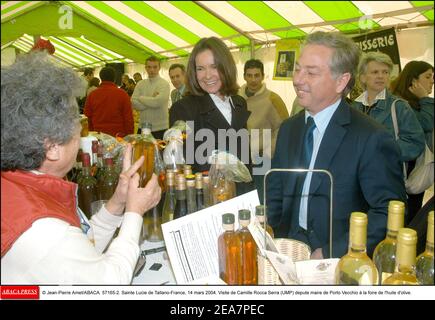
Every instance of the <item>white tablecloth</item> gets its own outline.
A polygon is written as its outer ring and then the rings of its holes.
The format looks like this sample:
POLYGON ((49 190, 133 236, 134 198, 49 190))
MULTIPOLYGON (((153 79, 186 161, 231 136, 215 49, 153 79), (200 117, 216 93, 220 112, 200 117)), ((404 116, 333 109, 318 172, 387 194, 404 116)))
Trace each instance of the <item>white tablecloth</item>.
MULTIPOLYGON (((141 272, 138 276, 133 278, 132 285, 172 285, 176 284, 175 278, 173 274, 170 262, 168 257, 166 251, 163 251, 155 253, 146 255, 146 262, 145 266, 141 272), (154 263, 158 263, 162 265, 162 266, 158 271, 150 270, 150 268, 154 263)), ((164 246, 164 241, 158 242, 153 242, 145 241, 141 246, 141 250, 145 250, 157 248, 164 246)))

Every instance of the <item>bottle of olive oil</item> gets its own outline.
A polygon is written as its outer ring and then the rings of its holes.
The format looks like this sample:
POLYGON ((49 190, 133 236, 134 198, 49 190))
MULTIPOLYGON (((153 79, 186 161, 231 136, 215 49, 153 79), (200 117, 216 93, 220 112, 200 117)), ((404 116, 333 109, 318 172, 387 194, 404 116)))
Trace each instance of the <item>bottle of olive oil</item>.
POLYGON ((417 234, 415 230, 408 228, 401 228, 398 234, 398 238, 396 256, 396 260, 395 269, 394 273, 383 282, 384 285, 417 285, 418 283, 415 270, 416 258, 416 252, 417 234))
POLYGON ((386 238, 379 243, 374 250, 373 259, 378 271, 378 284, 382 284, 384 280, 393 274, 395 266, 396 252, 397 237, 399 229, 404 226, 404 220, 405 206, 403 202, 393 200, 389 202, 388 211, 387 233, 386 238))
POLYGON ((349 246, 348 253, 341 258, 336 268, 336 284, 347 285, 375 285, 378 281, 377 268, 368 256, 366 252, 367 230, 368 219, 366 214, 361 212, 353 212, 350 219, 349 242, 349 246))

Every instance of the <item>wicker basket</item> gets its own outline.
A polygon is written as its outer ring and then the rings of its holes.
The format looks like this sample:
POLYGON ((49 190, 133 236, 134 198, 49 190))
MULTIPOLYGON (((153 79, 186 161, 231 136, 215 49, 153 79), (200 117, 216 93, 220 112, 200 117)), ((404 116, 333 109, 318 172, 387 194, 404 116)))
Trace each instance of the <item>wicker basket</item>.
MULTIPOLYGON (((311 254, 309 246, 304 243, 300 241, 289 239, 273 239, 280 253, 285 255, 289 257, 294 261, 308 260, 311 254)), ((261 254, 257 254, 258 268, 258 284, 275 285, 279 285, 283 284, 278 274, 272 265, 266 257, 261 256, 261 254)))

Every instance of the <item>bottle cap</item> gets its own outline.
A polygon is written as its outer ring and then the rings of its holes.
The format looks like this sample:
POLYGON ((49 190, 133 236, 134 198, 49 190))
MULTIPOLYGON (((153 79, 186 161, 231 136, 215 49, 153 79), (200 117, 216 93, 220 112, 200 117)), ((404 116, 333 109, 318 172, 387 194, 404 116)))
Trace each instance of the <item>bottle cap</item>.
POLYGON ((199 172, 195 174, 195 188, 197 189, 201 189, 203 188, 202 183, 203 185, 203 177, 201 172, 199 172))
POLYGON ((367 216, 365 213, 361 212, 352 212, 350 220, 351 225, 361 226, 366 225, 367 225, 368 219, 367 221, 367 216))
POLYGON ((242 209, 238 211, 238 214, 239 220, 250 220, 251 213, 250 210, 244 209, 242 209))
POLYGON ((234 224, 235 220, 235 218, 234 214, 230 213, 227 213, 222 215, 222 223, 225 224, 234 224))
POLYGON ((176 177, 176 190, 185 190, 186 188, 186 180, 184 174, 177 174, 176 177))
POLYGON ((265 214, 265 206, 263 205, 258 205, 257 207, 256 205, 255 211, 256 209, 255 214, 255 215, 260 216, 264 216, 265 214))
POLYGON ((389 200, 388 213, 388 224, 387 226, 388 230, 393 231, 397 231, 404 226, 404 221, 405 205, 402 201, 392 200, 390 202, 389 200))
POLYGON ((82 153, 82 163, 83 167, 90 167, 90 157, 89 153, 82 153))
POLYGON ((93 140, 92 143, 92 153, 98 153, 98 140, 93 140))
POLYGON ((416 245, 417 241, 417 233, 415 230, 408 228, 400 228, 398 234, 398 242, 403 244, 412 245, 416 245))

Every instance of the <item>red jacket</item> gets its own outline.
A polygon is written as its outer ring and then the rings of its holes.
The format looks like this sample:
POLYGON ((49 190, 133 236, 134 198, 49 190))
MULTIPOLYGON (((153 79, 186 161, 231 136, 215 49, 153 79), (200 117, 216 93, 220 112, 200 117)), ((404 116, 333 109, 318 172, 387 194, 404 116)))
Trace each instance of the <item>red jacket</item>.
POLYGON ((134 133, 134 124, 132 112, 132 108, 130 98, 124 90, 117 88, 114 82, 106 81, 102 81, 101 85, 95 90, 90 93, 85 102, 84 114, 88 117, 89 126, 89 130, 94 131, 99 131, 114 136, 123 136, 134 133))
POLYGON ((31 227, 34 221, 43 218, 51 217, 63 220, 72 225, 80 228, 80 222, 77 214, 76 199, 76 193, 77 185, 75 184, 47 174, 39 175, 30 172, 18 171, 1 171, 1 257, 5 254, 13 244, 25 231, 31 227))

